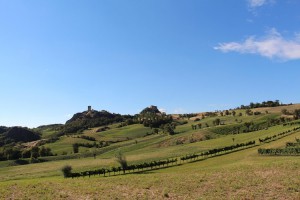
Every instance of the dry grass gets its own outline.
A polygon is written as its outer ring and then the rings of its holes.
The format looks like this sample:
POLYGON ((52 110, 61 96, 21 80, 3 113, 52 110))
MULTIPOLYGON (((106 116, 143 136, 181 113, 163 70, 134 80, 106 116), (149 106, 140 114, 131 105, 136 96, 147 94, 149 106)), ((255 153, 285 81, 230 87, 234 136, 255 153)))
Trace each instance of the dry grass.
MULTIPOLYGON (((0 183, 0 199, 287 199, 296 200, 300 199, 300 157, 277 157, 259 156, 257 153, 257 147, 218 157, 216 157, 203 161, 155 171, 146 172, 139 174, 131 174, 122 176, 82 178, 74 179, 63 179, 62 176, 41 178, 37 179, 27 179, 15 181, 6 181, 0 183)), ((272 143, 262 145, 265 147, 275 146, 286 142, 300 136, 300 132, 272 143)))
POLYGON ((251 109, 254 111, 258 111, 264 113, 262 112, 268 111, 270 113, 281 113, 282 108, 283 109, 287 109, 289 112, 293 112, 296 109, 300 109, 300 104, 292 104, 294 105, 283 106, 273 107, 259 108, 251 109))

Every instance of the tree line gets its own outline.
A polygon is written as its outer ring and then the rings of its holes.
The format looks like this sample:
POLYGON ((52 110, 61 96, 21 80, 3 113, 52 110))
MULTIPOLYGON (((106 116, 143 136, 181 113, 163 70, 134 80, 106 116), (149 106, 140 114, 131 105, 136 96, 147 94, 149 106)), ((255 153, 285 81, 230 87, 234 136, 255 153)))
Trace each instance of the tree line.
POLYGON ((76 143, 72 144, 73 151, 74 153, 78 153, 79 151, 79 147, 94 148, 101 148, 106 147, 110 145, 110 143, 105 141, 100 141, 99 143, 93 142, 95 143, 76 143))
POLYGON ((106 175, 110 176, 112 172, 115 176, 116 173, 120 174, 122 172, 123 174, 127 173, 143 171, 148 170, 152 170, 170 166, 178 164, 178 160, 185 161, 192 161, 197 159, 200 157, 210 156, 209 155, 213 156, 219 153, 224 152, 232 151, 239 148, 243 148, 255 145, 255 141, 249 141, 249 142, 232 145, 220 148, 217 148, 209 150, 208 151, 197 154, 188 155, 177 158, 172 158, 164 160, 145 162, 144 163, 128 165, 125 159, 120 154, 119 157, 118 162, 120 163, 120 167, 103 168, 94 170, 90 170, 81 172, 71 172, 72 168, 69 166, 65 166, 62 170, 65 178, 86 177, 84 176, 101 175, 106 176, 106 175))
POLYGON ((33 147, 30 149, 22 149, 12 146, 8 146, 10 147, 4 147, 2 151, 0 153, 0 159, 1 161, 8 160, 13 160, 31 158, 33 162, 33 160, 35 160, 40 157, 53 156, 54 156, 50 148, 42 146, 43 147, 36 147, 38 146, 33 147))
POLYGON ((281 149, 277 148, 267 149, 258 149, 258 153, 261 155, 277 156, 280 155, 286 156, 291 155, 300 155, 300 149, 299 147, 297 148, 285 148, 281 149))
POLYGON ((123 174, 134 172, 149 170, 158 169, 158 168, 167 167, 171 165, 177 164, 177 158, 173 158, 175 159, 170 159, 155 161, 146 162, 138 164, 126 165, 121 166, 117 167, 114 166, 110 168, 103 168, 94 170, 90 170, 77 173, 76 172, 74 173, 70 171, 70 166, 65 166, 64 168, 68 167, 67 168, 67 169, 68 170, 64 169, 63 170, 64 176, 65 178, 72 177, 70 178, 80 177, 100 175, 106 176, 106 175, 110 176, 112 172, 114 174, 119 173, 119 175, 122 171, 123 174), (64 172, 64 171, 68 171, 66 172, 64 172))
POLYGON ((300 127, 295 127, 295 128, 279 133, 272 136, 268 136, 264 138, 260 139, 262 138, 259 138, 259 142, 261 143, 265 142, 269 142, 273 140, 279 139, 287 135, 292 133, 293 132, 300 130, 300 127))
POLYGON ((214 132, 218 134, 225 135, 230 134, 234 134, 247 133, 262 130, 267 129, 270 127, 282 124, 284 126, 291 124, 291 123, 295 124, 300 123, 300 122, 292 122, 290 123, 291 119, 289 118, 281 117, 277 119, 271 118, 264 122, 255 123, 250 121, 251 122, 246 122, 239 124, 235 125, 231 125, 219 127, 215 127, 211 130, 214 132))
MULTIPOLYGON (((229 152, 241 148, 246 148, 255 145, 257 141, 248 141, 250 142, 243 143, 217 148, 212 149, 204 152, 191 154, 179 157, 180 158, 173 158, 165 160, 146 162, 140 164, 132 165, 127 165, 126 160, 121 158, 119 162, 121 166, 108 168, 103 168, 95 170, 91 170, 77 173, 72 173, 70 170, 67 174, 63 173, 66 178, 70 177, 74 178, 83 176, 100 175, 106 176, 106 174, 110 176, 111 173, 118 173, 120 174, 123 170, 123 174, 131 172, 149 170, 157 169, 163 167, 167 166, 170 164, 178 164, 178 160, 181 160, 182 162, 187 161, 189 162, 204 158, 210 156, 216 156, 217 154, 229 152)), ((294 148, 287 148, 284 150, 269 150, 259 149, 258 152, 263 155, 294 155, 299 154, 299 147, 294 148)), ((259 139, 260 143, 264 142, 268 142, 272 140, 282 138, 279 136, 285 136, 293 132, 300 130, 300 127, 296 127, 294 128, 263 139, 259 139)), ((300 143, 300 139, 296 139, 296 143, 300 143)))
MULTIPOLYGON (((268 100, 270 101, 264 101, 260 103, 254 103, 252 102, 248 105, 242 105, 239 107, 237 108, 240 109, 251 109, 255 108, 268 107, 275 107, 287 105, 287 104, 283 104, 279 102, 281 101, 277 100, 274 100, 276 101, 268 100)), ((293 105, 291 104, 289 104, 289 105, 293 105)))
POLYGON ((247 147, 253 145, 255 145, 256 142, 254 141, 249 141, 249 142, 237 144, 236 145, 232 145, 224 147, 212 149, 205 152, 203 152, 199 154, 192 154, 180 157, 180 160, 184 161, 189 160, 191 161, 194 160, 198 159, 199 157, 208 156, 212 155, 211 156, 226 152, 235 150, 235 149, 247 147))
POLYGON ((283 155, 285 156, 290 155, 294 156, 296 155, 300 155, 300 139, 295 138, 296 142, 287 142, 285 148, 274 148, 266 149, 262 148, 258 149, 258 153, 261 155, 273 155, 271 156, 283 155))

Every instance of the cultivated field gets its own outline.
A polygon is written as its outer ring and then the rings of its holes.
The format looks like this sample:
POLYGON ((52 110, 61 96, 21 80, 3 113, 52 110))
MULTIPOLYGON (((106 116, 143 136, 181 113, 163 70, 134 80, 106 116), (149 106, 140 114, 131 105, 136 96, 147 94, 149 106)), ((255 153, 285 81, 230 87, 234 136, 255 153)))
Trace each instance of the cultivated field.
MULTIPOLYGON (((229 127, 247 122, 259 123, 281 117, 280 108, 269 108, 268 112, 255 116, 225 116, 208 117, 201 120, 202 128, 194 130, 190 127, 199 123, 191 119, 185 119, 187 123, 177 126, 175 135, 168 135, 161 132, 157 134, 149 134, 153 130, 138 124, 122 127, 113 124, 108 131, 96 132, 97 128, 84 131, 83 135, 93 137, 98 140, 113 141, 119 141, 101 149, 80 147, 80 154, 72 154, 72 143, 77 142, 94 143, 74 136, 62 136, 58 141, 46 145, 59 155, 46 162, 24 165, 15 165, 13 161, 0 161, 0 199, 300 199, 300 156, 263 156, 258 154, 258 148, 283 148, 287 142, 293 142, 296 138, 300 138, 300 132, 292 132, 281 138, 273 138, 267 142, 260 143, 259 139, 273 136, 300 126, 296 123, 283 126, 283 124, 273 125, 266 129, 254 130, 246 133, 232 134, 218 134, 220 127, 225 130, 229 127), (188 154, 202 153, 215 148, 220 148, 245 142, 255 141, 256 145, 249 148, 205 158, 195 162, 180 162, 176 165, 170 167, 126 174, 106 175, 63 179, 61 168, 67 164, 72 166, 74 172, 119 166, 114 156, 121 151, 126 157, 129 164, 138 164, 144 162, 156 161, 169 158, 179 158, 188 154), (216 126, 212 122, 218 118, 222 119, 226 125, 216 126), (74 158, 65 160, 61 152, 67 152, 66 158, 74 158), (91 151, 96 154, 96 158, 90 155, 91 151), (202 126, 207 123, 210 127, 202 126)), ((45 138, 51 135, 47 129, 45 138)))

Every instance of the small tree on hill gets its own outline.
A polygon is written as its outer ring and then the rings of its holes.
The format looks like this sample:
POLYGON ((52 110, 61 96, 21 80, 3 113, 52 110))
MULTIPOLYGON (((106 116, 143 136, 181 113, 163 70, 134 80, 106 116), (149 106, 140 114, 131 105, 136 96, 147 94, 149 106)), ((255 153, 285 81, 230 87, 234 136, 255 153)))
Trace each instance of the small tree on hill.
POLYGON ((285 115, 288 115, 289 114, 287 110, 287 108, 286 110, 285 108, 281 110, 281 113, 285 115))
POLYGON ((201 129, 202 128, 202 124, 200 123, 196 125, 199 127, 197 128, 201 129))
POLYGON ((62 171, 65 178, 71 177, 71 175, 72 167, 69 165, 64 166, 61 170, 62 171))
POLYGON ((174 135, 175 133, 175 131, 174 131, 176 127, 177 126, 173 123, 169 123, 167 124, 161 126, 161 127, 164 133, 169 133, 167 134, 174 135))
POLYGON ((31 158, 36 159, 39 157, 39 147, 33 147, 31 150, 31 158))
POLYGON ((232 113, 233 117, 234 116, 236 115, 236 111, 233 110, 232 113))
POLYGON ((295 119, 299 119, 300 117, 300 109, 295 109, 294 112, 294 117, 295 119))
POLYGON ((253 122, 245 122, 244 125, 246 126, 248 133, 250 130, 250 126, 253 125, 253 122))
POLYGON ((252 115, 254 113, 249 109, 248 109, 245 111, 246 115, 252 115))
POLYGON ((120 164, 124 174, 125 174, 125 172, 128 166, 127 161, 125 155, 123 155, 121 151, 119 152, 118 152, 115 156, 118 163, 120 164))
POLYGON ((220 125, 221 121, 218 117, 217 120, 216 118, 213 122, 214 125, 220 125))
POLYGON ((73 151, 74 153, 78 153, 79 151, 79 147, 78 143, 75 143, 71 146, 73 146, 73 151))

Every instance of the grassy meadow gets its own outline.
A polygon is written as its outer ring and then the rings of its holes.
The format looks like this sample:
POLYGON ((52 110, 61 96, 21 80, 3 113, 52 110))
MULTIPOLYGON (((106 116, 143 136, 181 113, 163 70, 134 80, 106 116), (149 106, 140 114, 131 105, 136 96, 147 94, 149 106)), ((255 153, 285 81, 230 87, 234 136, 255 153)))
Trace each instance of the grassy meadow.
MULTIPOLYGON (((23 166, 11 167, 11 170, 1 170, 0 194, 3 199, 87 199, 196 199, 299 199, 300 195, 300 158, 281 156, 276 157, 260 156, 257 153, 258 146, 248 149, 217 157, 210 158, 206 160, 163 169, 140 173, 106 177, 98 177, 70 179, 64 179, 58 171, 62 163, 58 162, 44 163, 23 166), (21 177, 13 177, 13 173, 23 173, 21 177), (4 181, 3 173, 10 177, 4 181)), ((68 160, 69 164, 73 165, 79 168, 84 168, 90 165, 97 165, 97 159, 86 159, 84 160, 68 160)), ((300 133, 296 133, 268 144, 264 144, 263 147, 273 147, 280 146, 284 143, 292 140, 296 137, 300 137, 300 133)), ((110 161, 106 161, 107 165, 111 164, 110 161)), ((101 164, 105 161, 101 160, 101 164)))
MULTIPOLYGON (((217 134, 214 129, 252 121, 258 123, 270 119, 280 118, 280 108, 269 108, 262 111, 268 110, 269 114, 264 113, 256 116, 229 116, 208 117, 200 121, 202 128, 194 130, 190 127, 199 123, 187 118, 187 123, 177 126, 175 135, 168 135, 161 132, 157 134, 150 134, 152 130, 139 124, 121 127, 116 124, 110 126, 109 131, 97 132, 98 128, 94 128, 84 131, 83 135, 94 137, 97 141, 119 141, 101 149, 92 149, 80 147, 79 154, 92 151, 96 152, 96 158, 80 156, 75 159, 56 159, 46 162, 24 165, 11 166, 12 161, 0 161, 0 199, 300 199, 300 156, 262 156, 256 151, 260 148, 280 148, 285 146, 286 142, 293 142, 296 138, 300 138, 300 132, 294 132, 282 138, 266 143, 259 143, 260 138, 270 137, 274 135, 300 126, 299 124, 283 126, 282 124, 259 130, 246 133, 234 134, 229 133, 224 135, 217 134), (71 165, 74 172, 78 172, 106 167, 119 166, 115 158, 115 154, 121 151, 126 157, 129 164, 178 157, 188 154, 204 152, 210 149, 228 146, 256 140, 256 146, 194 162, 180 164, 171 167, 128 174, 124 175, 98 176, 74 178, 63 178, 61 168, 66 165, 71 165), (212 121, 218 118, 222 119, 226 125, 214 126, 212 121), (203 126, 206 122, 210 127, 203 126)), ((80 138, 76 138, 77 134, 69 136, 62 136, 57 142, 44 144, 60 156, 64 152, 72 156, 72 144, 76 142, 89 143, 93 142, 80 138)), ((45 138, 55 133, 48 129, 44 136, 45 138)))

